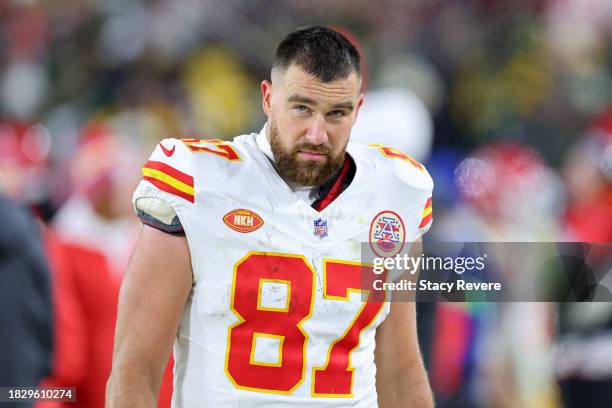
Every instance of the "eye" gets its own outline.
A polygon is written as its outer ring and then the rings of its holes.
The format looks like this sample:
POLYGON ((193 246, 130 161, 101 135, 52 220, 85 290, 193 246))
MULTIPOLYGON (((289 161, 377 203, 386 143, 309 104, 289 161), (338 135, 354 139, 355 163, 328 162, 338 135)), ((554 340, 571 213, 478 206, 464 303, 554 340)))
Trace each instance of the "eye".
POLYGON ((310 110, 307 106, 303 105, 296 105, 292 108, 298 113, 301 114, 305 114, 309 112, 310 112, 310 110))
POLYGON ((328 115, 329 116, 333 118, 340 118, 344 116, 345 116, 345 112, 341 110, 336 110, 329 112, 328 115))

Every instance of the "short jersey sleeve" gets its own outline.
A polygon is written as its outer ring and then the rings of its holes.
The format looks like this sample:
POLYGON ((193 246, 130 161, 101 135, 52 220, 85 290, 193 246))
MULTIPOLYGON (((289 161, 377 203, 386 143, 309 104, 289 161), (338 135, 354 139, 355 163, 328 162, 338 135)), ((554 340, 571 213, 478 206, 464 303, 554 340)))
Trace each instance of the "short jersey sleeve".
POLYGON ((421 220, 418 227, 419 229, 418 236, 421 236, 427 232, 428 232, 431 227, 433 220, 433 215, 432 200, 431 195, 426 201, 421 216, 421 220))
POLYGON ((407 189, 405 195, 407 201, 413 203, 410 207, 411 208, 410 215, 411 223, 413 232, 409 238, 413 241, 421 237, 428 232, 432 225, 433 220, 432 201, 432 196, 434 184, 432 179, 424 166, 420 165, 420 167, 416 167, 409 169, 410 177, 405 179, 407 189))
POLYGON ((427 232, 431 227, 433 219, 432 206, 432 196, 434 185, 433 180, 425 167, 405 153, 393 148, 381 145, 369 145, 377 151, 376 156, 381 163, 381 167, 388 169, 393 176, 386 172, 382 173, 390 180, 395 179, 395 183, 389 182, 390 190, 388 196, 392 197, 400 203, 397 207, 406 222, 407 231, 407 239, 414 241, 427 232))
POLYGON ((433 219, 432 192, 433 194, 433 181, 426 170, 422 168, 416 178, 421 179, 413 184, 408 186, 404 195, 411 204, 406 213, 406 219, 409 220, 408 225, 410 225, 407 238, 413 242, 428 232, 432 225, 433 219))
POLYGON ((158 144, 146 163, 142 167, 142 178, 133 195, 133 203, 140 218, 144 220, 139 211, 138 201, 144 199, 155 199, 159 202, 168 204, 174 213, 180 215, 181 210, 189 208, 194 205, 195 199, 193 164, 193 156, 191 150, 181 141, 177 139, 164 139, 158 144))

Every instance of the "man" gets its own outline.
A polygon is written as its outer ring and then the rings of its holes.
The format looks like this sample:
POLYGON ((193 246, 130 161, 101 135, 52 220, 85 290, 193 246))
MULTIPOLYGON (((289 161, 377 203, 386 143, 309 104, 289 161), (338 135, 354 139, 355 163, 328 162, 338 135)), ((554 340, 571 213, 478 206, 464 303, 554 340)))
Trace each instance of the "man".
MULTIPOLYGON (((51 294, 49 271, 43 248, 39 226, 31 214, 0 194, 0 278, 0 328, 3 332, 0 336, 0 387, 10 387, 17 388, 37 386, 42 378, 49 373, 51 366, 51 356, 53 348, 51 294)), ((31 407, 32 401, 10 403, 6 402, 5 406, 31 407)))
POLYGON ((263 108, 269 120, 261 133, 239 136, 233 142, 163 139, 143 169, 144 178, 134 196, 137 212, 145 224, 121 290, 113 369, 107 388, 107 407, 154 406, 163 369, 174 341, 175 372, 174 407, 275 406, 356 407, 428 407, 434 405, 417 344, 414 302, 362 302, 360 280, 361 242, 374 241, 383 248, 415 241, 429 228, 432 182, 424 167, 392 148, 347 144, 362 101, 359 54, 340 33, 318 26, 291 32, 278 47, 269 81, 262 81, 263 108), (391 235, 379 229, 390 225, 391 235))

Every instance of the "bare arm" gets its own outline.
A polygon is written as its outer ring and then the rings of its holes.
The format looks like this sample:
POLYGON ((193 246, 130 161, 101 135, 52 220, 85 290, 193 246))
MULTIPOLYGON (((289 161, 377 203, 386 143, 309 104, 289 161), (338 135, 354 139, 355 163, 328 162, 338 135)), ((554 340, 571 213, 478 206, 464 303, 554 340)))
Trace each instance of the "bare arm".
MULTIPOLYGON (((428 408, 434 406, 433 398, 419 348, 417 337, 416 312, 416 302, 404 300, 391 302, 390 314, 377 330, 375 357, 377 368, 376 382, 379 406, 383 408, 408 407, 428 408)), ((411 255, 420 253, 420 239, 411 251, 411 255)))
POLYGON ((106 408, 135 407, 156 407, 163 372, 170 357, 172 344, 177 332, 181 316, 192 286, 192 275, 189 249, 186 238, 167 234, 145 225, 132 256, 129 267, 121 287, 115 341, 112 372, 107 385, 106 408))

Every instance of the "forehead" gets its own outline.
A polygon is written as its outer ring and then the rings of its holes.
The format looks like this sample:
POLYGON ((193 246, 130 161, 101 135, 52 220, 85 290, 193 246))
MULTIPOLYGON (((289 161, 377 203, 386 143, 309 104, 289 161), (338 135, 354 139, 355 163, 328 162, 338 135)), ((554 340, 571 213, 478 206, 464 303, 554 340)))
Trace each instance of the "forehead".
POLYGON ((281 83, 281 91, 285 99, 291 98, 293 96, 300 96, 308 98, 324 104, 332 104, 341 101, 352 101, 357 98, 360 86, 360 79, 356 73, 352 72, 348 77, 328 82, 323 82, 317 78, 305 72, 299 67, 295 65, 291 65, 283 75, 281 83))

